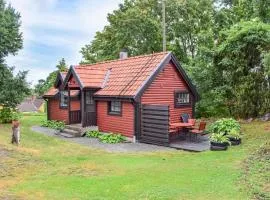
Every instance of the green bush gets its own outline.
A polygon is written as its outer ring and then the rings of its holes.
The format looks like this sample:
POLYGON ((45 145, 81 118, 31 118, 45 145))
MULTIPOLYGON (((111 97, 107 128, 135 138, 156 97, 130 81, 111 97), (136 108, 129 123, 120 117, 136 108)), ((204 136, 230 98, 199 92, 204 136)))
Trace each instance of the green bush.
POLYGON ((13 121, 11 120, 18 120, 22 117, 20 113, 16 111, 11 108, 7 107, 3 107, 0 111, 0 122, 3 123, 9 123, 13 121))
POLYGON ((65 127, 65 123, 61 121, 49 120, 46 120, 42 121, 42 122, 41 126, 50 128, 58 130, 63 130, 65 127))
POLYGON ((222 133, 212 133, 211 138, 210 136, 210 141, 213 142, 220 143, 224 143, 231 144, 228 137, 222 133))
POLYGON ((124 135, 123 137, 121 134, 115 134, 111 133, 109 134, 103 134, 99 136, 99 138, 102 143, 108 143, 112 144, 119 143, 125 141, 124 135))
POLYGON ((241 138, 240 131, 237 129, 234 129, 230 130, 230 131, 227 135, 228 138, 232 138, 237 140, 241 138))
POLYGON ((87 137, 100 138, 98 137, 102 134, 98 131, 96 130, 90 130, 92 131, 87 131, 86 134, 87 137))
POLYGON ((225 118, 218 120, 212 124, 210 126, 208 130, 211 133, 215 133, 228 134, 233 130, 240 132, 241 127, 239 123, 234 119, 230 118, 225 118))
POLYGON ((98 138, 102 143, 108 143, 112 144, 119 143, 125 141, 125 137, 120 134, 116 134, 112 133, 108 134, 101 134, 99 131, 95 130, 90 130, 92 131, 87 131, 86 133, 86 137, 94 138, 98 138))

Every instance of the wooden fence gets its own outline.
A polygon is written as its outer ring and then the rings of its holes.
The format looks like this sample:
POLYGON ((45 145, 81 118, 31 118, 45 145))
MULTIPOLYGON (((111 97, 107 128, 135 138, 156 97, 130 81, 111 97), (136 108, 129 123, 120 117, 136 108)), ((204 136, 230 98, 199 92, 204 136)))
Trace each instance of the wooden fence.
POLYGON ((150 105, 144 104, 143 106, 142 104, 141 119, 141 133, 140 142, 159 145, 166 146, 170 145, 169 144, 169 106, 165 105, 150 105))

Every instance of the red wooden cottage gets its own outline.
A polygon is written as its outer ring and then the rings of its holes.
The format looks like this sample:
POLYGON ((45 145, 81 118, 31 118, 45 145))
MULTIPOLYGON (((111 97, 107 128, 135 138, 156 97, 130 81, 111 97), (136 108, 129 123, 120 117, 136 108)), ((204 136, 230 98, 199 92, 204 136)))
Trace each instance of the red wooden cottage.
POLYGON ((134 138, 138 141, 153 143, 157 143, 168 144, 170 136, 170 123, 179 122, 181 114, 187 113, 193 117, 195 103, 198 99, 198 93, 178 61, 171 52, 153 53, 155 54, 132 57, 128 57, 122 52, 120 59, 93 64, 85 65, 71 66, 67 73, 59 73, 54 86, 44 96, 48 103, 48 119, 65 121, 66 124, 81 123, 82 127, 93 126, 98 126, 99 131, 118 133, 128 137, 134 138))

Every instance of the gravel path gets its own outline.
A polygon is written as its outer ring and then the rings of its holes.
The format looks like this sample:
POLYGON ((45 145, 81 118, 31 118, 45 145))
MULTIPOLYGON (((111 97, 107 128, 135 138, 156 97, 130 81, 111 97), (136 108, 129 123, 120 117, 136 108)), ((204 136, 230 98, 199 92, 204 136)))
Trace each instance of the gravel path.
POLYGON ((66 138, 60 135, 55 135, 60 132, 53 129, 37 126, 33 126, 31 129, 36 132, 39 133, 50 136, 76 143, 93 148, 103 149, 104 150, 110 152, 131 152, 129 153, 136 152, 146 152, 167 151, 175 151, 175 149, 166 147, 159 146, 140 143, 126 143, 110 144, 106 144, 102 143, 95 138, 80 137, 72 138, 66 138))

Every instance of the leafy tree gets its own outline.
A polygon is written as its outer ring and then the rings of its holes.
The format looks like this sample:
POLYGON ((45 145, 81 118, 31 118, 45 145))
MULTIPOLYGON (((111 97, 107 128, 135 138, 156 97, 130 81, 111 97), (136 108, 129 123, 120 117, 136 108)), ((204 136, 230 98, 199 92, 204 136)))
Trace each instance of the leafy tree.
POLYGON ((26 78, 27 72, 19 72, 18 74, 14 76, 13 73, 13 68, 10 68, 3 64, 0 64, 0 104, 4 106, 4 107, 15 108, 26 96, 30 94, 29 84, 27 83, 26 78))
POLYGON ((222 32, 220 43, 218 47, 216 56, 217 66, 221 81, 221 86, 226 86, 225 95, 225 103, 229 105, 231 113, 239 117, 250 117, 257 116, 270 109, 269 99, 270 95, 269 80, 269 55, 264 53, 270 51, 270 25, 254 20, 255 21, 242 22, 233 26, 232 28, 226 31, 222 32))
POLYGON ((41 96, 46 92, 53 86, 57 76, 58 72, 63 72, 68 70, 67 65, 64 58, 62 58, 56 66, 56 70, 50 73, 48 77, 44 81, 43 79, 39 80, 37 84, 36 83, 35 88, 34 90, 37 95, 41 96))
POLYGON ((57 70, 61 72, 66 71, 67 70, 67 66, 66 62, 64 58, 62 58, 56 66, 57 70))
POLYGON ((45 86, 45 80, 44 79, 40 79, 39 81, 38 79, 38 83, 35 85, 34 89, 34 93, 38 95, 38 96, 42 96, 46 91, 45 90, 44 84, 45 86))
MULTIPOLYGON (((83 63, 91 63, 99 61, 118 58, 118 54, 122 48, 127 48, 130 55, 137 55, 162 51, 161 2, 160 0, 125 0, 123 4, 120 4, 119 9, 108 15, 109 25, 106 26, 102 32, 97 32, 95 38, 91 43, 84 46, 81 51, 83 58, 83 63)), ((211 28, 211 16, 213 12, 212 0, 192 0, 188 1, 170 0, 166 0, 166 7, 167 29, 167 45, 169 50, 173 50, 176 55, 185 63, 189 62, 189 57, 194 58, 196 54, 199 41, 198 34, 201 34, 202 32, 211 28)))
POLYGON ((0 0, 0 52, 0 62, 3 62, 4 57, 8 56, 8 54, 15 54, 18 50, 22 48, 23 42, 22 38, 22 34, 19 30, 20 24, 20 14, 13 9, 10 5, 6 6, 6 4, 4 0, 0 0))
POLYGON ((162 41, 161 34, 161 26, 159 20, 160 16, 160 12, 157 12, 160 5, 157 0, 140 0, 142 1, 134 0, 125 0, 123 4, 120 4, 119 9, 114 11, 113 14, 109 14, 108 17, 109 25, 104 27, 104 30, 101 32, 97 32, 94 40, 89 44, 84 46, 81 51, 84 60, 82 61, 85 63, 91 63, 99 61, 118 58, 119 53, 122 48, 127 48, 130 55, 137 55, 145 53, 151 53, 154 51, 159 51, 162 49, 162 45, 160 41, 162 41))
POLYGON ((30 94, 30 90, 26 78, 27 72, 20 72, 14 76, 13 72, 14 68, 11 68, 4 64, 4 58, 10 54, 15 55, 18 50, 22 48, 22 34, 19 30, 20 24, 20 16, 9 4, 8 7, 3 0, 0 0, 0 104, 5 107, 10 108, 14 108, 24 99, 26 95, 30 94))
MULTIPOLYGON (((166 17, 167 49, 173 51, 198 88, 202 100, 197 105, 197 116, 217 116, 232 115, 243 117, 252 116, 256 116, 266 111, 267 107, 267 93, 261 95, 262 88, 266 89, 269 71, 270 55, 266 47, 261 49, 262 42, 258 39, 262 37, 268 38, 260 32, 256 32, 254 27, 256 23, 261 24, 270 22, 270 0, 166 0, 166 17), (248 75, 236 74, 242 72, 245 67, 246 60, 254 60, 255 56, 259 64, 263 66, 259 73, 250 73, 248 70, 248 75), (230 49, 230 51, 221 51, 222 47, 229 41, 233 34, 232 30, 235 30, 235 40, 233 41, 236 49, 230 49), (256 38, 251 48, 259 49, 258 51, 244 50, 239 47, 251 44, 252 37, 256 38), (260 99, 252 109, 247 109, 251 102, 255 103, 255 96, 258 94, 260 99), (233 51, 245 52, 246 59, 242 54, 232 56, 233 51), (235 72, 235 78, 240 77, 241 81, 237 81, 229 75, 235 72), (250 25, 243 25, 243 21, 249 21, 250 25), (232 65, 225 66, 225 61, 232 65), (244 37, 249 33, 253 33, 248 37, 244 37), (236 37, 238 32, 243 34, 236 37), (252 59, 247 59, 249 54, 252 59), (247 95, 250 91, 253 95, 247 95), (242 28, 237 30, 237 26, 242 28), (256 91, 256 95, 252 93, 256 91)), ((93 41, 82 48, 81 52, 83 56, 83 63, 91 63, 105 60, 118 58, 119 51, 123 48, 127 48, 130 55, 136 55, 162 51, 161 4, 161 0, 126 0, 113 13, 108 15, 109 24, 101 32, 97 32, 93 41)))

